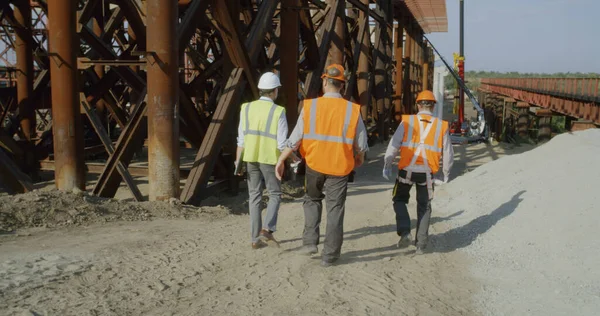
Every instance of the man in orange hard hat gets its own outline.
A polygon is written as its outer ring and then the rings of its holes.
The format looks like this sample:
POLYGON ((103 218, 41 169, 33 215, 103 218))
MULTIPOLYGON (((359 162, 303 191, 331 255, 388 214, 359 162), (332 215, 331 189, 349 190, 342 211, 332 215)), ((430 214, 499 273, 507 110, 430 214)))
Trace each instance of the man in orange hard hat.
POLYGON ((427 244, 429 223, 431 215, 431 201, 433 197, 433 175, 439 171, 440 158, 443 158, 443 165, 444 183, 448 182, 449 175, 453 162, 453 150, 450 139, 447 122, 433 116, 432 113, 436 100, 432 92, 427 90, 420 92, 416 101, 419 112, 415 115, 403 115, 402 120, 389 144, 384 158, 385 162, 383 173, 384 178, 389 179, 392 173, 392 163, 399 152, 398 174, 393 191, 393 205, 396 216, 397 233, 400 237, 398 247, 403 248, 411 244, 411 222, 407 207, 410 196, 411 185, 416 184, 417 202, 417 221, 415 238, 416 254, 422 254, 427 244))
POLYGON ((303 247, 301 252, 307 255, 317 254, 318 250, 322 209, 322 199, 326 198, 327 208, 327 224, 321 265, 325 267, 332 265, 340 257, 343 240, 343 223, 345 211, 345 203, 349 176, 353 169, 363 163, 365 152, 368 151, 367 132, 360 114, 360 105, 344 99, 340 93, 345 83, 344 68, 340 65, 334 64, 327 67, 322 77, 323 97, 305 100, 296 125, 288 141, 287 147, 282 153, 276 166, 277 177, 282 178, 285 159, 295 150, 299 148, 306 161, 305 189, 306 193, 304 203, 305 225, 303 235, 303 247))

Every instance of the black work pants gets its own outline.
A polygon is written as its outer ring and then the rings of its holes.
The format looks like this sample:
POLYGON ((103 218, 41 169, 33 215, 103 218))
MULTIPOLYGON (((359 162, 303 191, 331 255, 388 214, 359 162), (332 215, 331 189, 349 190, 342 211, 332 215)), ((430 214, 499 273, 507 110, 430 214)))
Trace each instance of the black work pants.
POLYGON ((305 190, 306 194, 303 206, 305 217, 305 224, 303 234, 303 245, 308 246, 319 245, 320 225, 322 214, 322 200, 326 198, 327 214, 327 224, 322 257, 324 261, 333 261, 339 258, 343 241, 343 225, 345 210, 345 203, 347 194, 348 176, 335 176, 323 174, 313 170, 307 166, 305 178, 305 190))
MULTIPOLYGON (((412 173, 410 181, 416 184, 417 202, 417 222, 415 238, 415 242, 418 247, 423 247, 427 244, 428 234, 428 230, 432 211, 431 206, 431 202, 429 198, 429 193, 426 184, 426 173, 412 173)), ((411 220, 408 211, 407 205, 410 198, 410 191, 413 185, 400 182, 396 179, 393 195, 393 205, 396 217, 397 232, 399 236, 410 233, 411 227, 411 220)), ((406 178, 407 172, 404 170, 399 170, 399 177, 406 178)))

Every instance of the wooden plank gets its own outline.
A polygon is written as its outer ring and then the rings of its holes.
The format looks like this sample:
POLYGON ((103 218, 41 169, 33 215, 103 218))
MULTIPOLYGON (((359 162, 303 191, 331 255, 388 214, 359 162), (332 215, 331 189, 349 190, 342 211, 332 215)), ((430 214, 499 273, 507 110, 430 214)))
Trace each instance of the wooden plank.
MULTIPOLYGON (((90 104, 86 101, 86 97, 84 93, 80 93, 80 100, 81 104, 93 127, 100 139, 109 155, 113 155, 115 151, 111 140, 103 126, 95 111, 90 104)), ((136 201, 143 201, 143 196, 139 190, 140 189, 136 186, 132 177, 125 166, 121 161, 117 161, 117 169, 121 176, 124 181, 132 193, 136 201)))

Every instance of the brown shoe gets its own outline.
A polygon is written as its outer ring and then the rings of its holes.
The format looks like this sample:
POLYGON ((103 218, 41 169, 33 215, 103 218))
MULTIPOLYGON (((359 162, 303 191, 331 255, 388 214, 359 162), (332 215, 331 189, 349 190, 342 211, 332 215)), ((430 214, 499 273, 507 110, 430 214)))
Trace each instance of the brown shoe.
POLYGON ((270 241, 274 242, 278 247, 279 245, 279 244, 277 240, 276 240, 271 232, 265 229, 262 229, 259 234, 259 238, 264 241, 266 242, 270 241))
POLYGON ((258 249, 262 248, 266 246, 265 242, 264 242, 261 240, 256 241, 258 242, 252 243, 252 249, 258 249))

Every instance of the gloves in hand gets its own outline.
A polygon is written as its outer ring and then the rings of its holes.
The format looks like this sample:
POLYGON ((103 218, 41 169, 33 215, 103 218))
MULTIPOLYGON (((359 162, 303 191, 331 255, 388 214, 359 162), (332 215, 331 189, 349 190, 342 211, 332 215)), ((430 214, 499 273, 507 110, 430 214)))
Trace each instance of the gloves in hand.
POLYGON ((392 178, 392 170, 391 165, 385 165, 384 167, 382 176, 387 180, 391 180, 389 179, 392 178))

